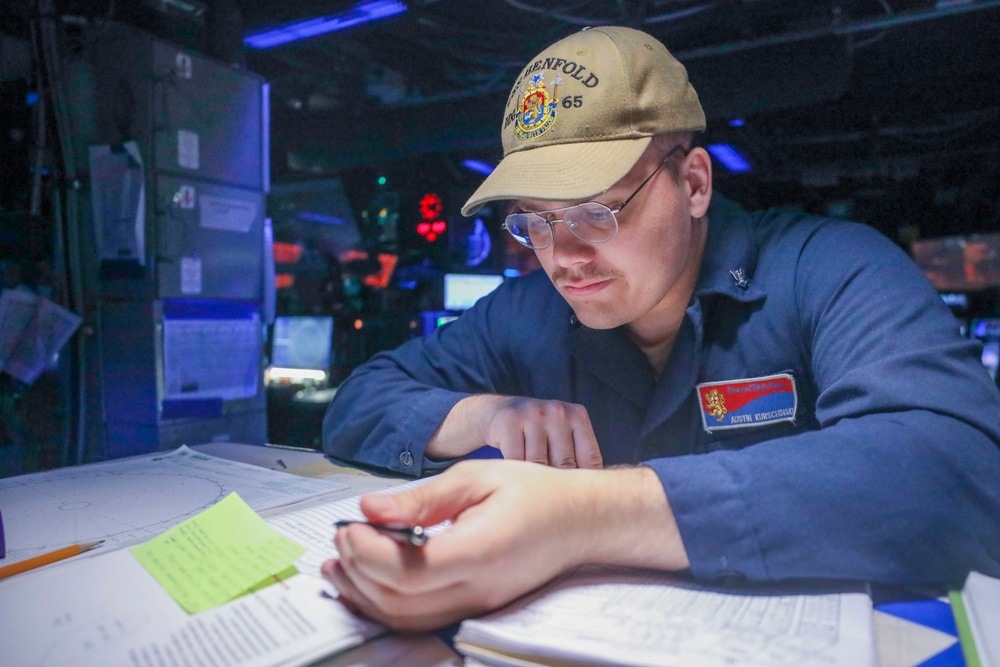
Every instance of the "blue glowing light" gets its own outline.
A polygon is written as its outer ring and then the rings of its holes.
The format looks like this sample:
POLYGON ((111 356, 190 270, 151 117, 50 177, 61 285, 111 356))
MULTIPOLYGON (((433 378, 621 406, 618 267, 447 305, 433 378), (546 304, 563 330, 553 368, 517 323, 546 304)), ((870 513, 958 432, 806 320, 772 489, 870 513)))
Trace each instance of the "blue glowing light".
POLYGON ((735 173, 743 173, 751 170, 751 166, 748 160, 740 153, 738 149, 730 144, 711 144, 707 146, 708 152, 729 171, 735 173))
POLYGON ((462 162, 462 164, 465 168, 483 175, 489 175, 494 171, 495 167, 483 161, 471 159, 467 159, 462 162))
POLYGON ((26 92, 25 101, 28 106, 32 106, 38 103, 40 98, 38 93, 34 91, 26 92))
POLYGON ((507 268, 503 270, 503 276, 506 278, 512 278, 520 276, 520 270, 513 268, 507 268))
POLYGON ((474 222, 474 228, 467 238, 468 246, 466 262, 466 266, 476 266, 482 263, 489 255, 492 248, 492 242, 488 232, 482 219, 477 217, 474 222))
POLYGON ((740 118, 734 118, 729 121, 729 125, 732 127, 744 127, 745 123, 744 119, 740 118))
POLYGON ((313 222, 336 225, 342 225, 348 222, 347 220, 341 217, 322 214, 306 211, 301 211, 296 214, 297 219, 313 222))
POLYGON ((340 13, 294 23, 277 28, 249 35, 243 39, 245 45, 258 49, 265 49, 335 31, 396 15, 407 11, 406 5, 396 0, 367 0, 357 4, 352 8, 340 13))

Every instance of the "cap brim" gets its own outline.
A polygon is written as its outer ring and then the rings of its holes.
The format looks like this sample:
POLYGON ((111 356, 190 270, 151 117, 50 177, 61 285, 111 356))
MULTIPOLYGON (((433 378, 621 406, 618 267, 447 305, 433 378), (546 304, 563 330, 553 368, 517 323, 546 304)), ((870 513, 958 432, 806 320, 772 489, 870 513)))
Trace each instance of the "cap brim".
POLYGON ((635 164, 651 142, 651 136, 633 138, 550 145, 509 153, 462 207, 462 214, 469 217, 489 201, 535 199, 562 201, 571 201, 589 198, 603 193, 624 177, 635 164))

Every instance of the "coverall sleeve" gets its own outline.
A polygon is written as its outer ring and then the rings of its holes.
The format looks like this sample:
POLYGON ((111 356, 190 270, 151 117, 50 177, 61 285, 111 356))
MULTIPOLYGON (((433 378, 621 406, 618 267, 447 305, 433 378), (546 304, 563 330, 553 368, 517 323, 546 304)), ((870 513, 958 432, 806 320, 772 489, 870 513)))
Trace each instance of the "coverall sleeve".
POLYGON ((793 325, 800 327, 819 394, 815 410, 820 429, 759 443, 741 450, 647 461, 658 474, 675 513, 695 577, 700 579, 766 581, 806 578, 850 579, 893 584, 961 584, 970 569, 1000 577, 1000 393, 978 360, 976 343, 960 337, 955 320, 918 268, 895 246, 872 230, 846 224, 820 228, 803 244, 795 265, 793 325))
POLYGON ((332 457, 412 476, 438 471, 454 461, 432 461, 425 456, 426 444, 453 406, 463 398, 475 393, 516 393, 515 385, 509 373, 510 361, 503 356, 505 334, 513 317, 509 290, 504 286, 478 302, 456 320, 440 328, 429 338, 411 340, 396 350, 379 353, 357 369, 339 388, 323 420, 323 449, 332 457))

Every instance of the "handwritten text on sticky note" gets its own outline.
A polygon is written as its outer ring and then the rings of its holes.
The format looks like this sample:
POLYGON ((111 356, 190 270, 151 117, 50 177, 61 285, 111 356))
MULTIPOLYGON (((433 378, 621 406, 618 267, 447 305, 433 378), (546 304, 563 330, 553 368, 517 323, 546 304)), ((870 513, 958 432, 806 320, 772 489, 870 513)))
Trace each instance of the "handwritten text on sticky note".
POLYGON ((285 577, 289 568, 306 549, 275 532, 234 492, 217 504, 145 543, 129 549, 137 559, 186 611, 193 613, 214 607, 260 587, 269 581, 285 577))

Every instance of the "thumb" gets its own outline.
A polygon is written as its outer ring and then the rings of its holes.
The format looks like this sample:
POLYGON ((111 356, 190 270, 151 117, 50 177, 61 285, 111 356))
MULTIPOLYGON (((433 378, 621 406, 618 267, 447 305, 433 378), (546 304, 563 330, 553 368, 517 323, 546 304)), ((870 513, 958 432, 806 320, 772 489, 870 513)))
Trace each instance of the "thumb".
POLYGON ((379 524, 394 525, 407 525, 411 522, 406 517, 407 513, 400 508, 395 493, 382 493, 366 494, 360 498, 361 511, 370 522, 379 524))
POLYGON ((459 465, 450 469, 436 478, 419 486, 399 492, 370 494, 363 496, 360 501, 361 510, 369 521, 389 525, 414 525, 429 526, 454 518, 465 509, 482 501, 492 490, 481 482, 478 475, 473 474, 472 466, 459 465), (462 468, 464 473, 455 474, 455 467, 462 468))

